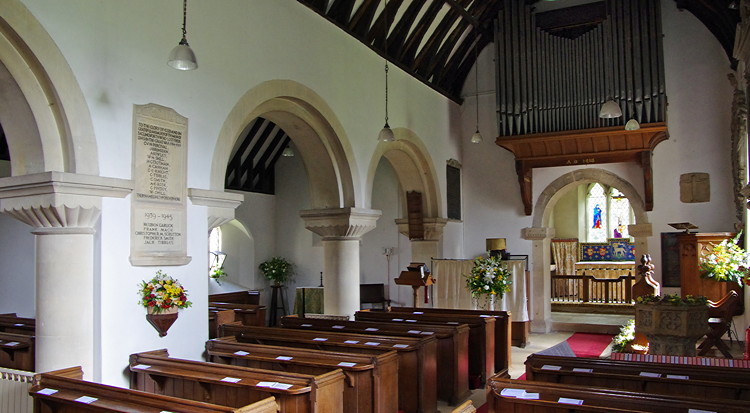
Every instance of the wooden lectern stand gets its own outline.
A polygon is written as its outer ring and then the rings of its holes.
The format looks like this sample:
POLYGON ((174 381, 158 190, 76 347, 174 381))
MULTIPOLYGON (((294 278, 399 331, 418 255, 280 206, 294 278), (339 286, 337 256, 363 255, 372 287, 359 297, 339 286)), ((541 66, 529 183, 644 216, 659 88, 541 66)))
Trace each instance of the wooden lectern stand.
POLYGON ((434 284, 436 280, 431 275, 424 263, 412 263, 407 267, 407 271, 402 271, 399 276, 400 277, 394 279, 395 283, 399 285, 408 285, 413 287, 413 307, 418 307, 418 301, 417 297, 418 289, 423 286, 426 287, 434 284))

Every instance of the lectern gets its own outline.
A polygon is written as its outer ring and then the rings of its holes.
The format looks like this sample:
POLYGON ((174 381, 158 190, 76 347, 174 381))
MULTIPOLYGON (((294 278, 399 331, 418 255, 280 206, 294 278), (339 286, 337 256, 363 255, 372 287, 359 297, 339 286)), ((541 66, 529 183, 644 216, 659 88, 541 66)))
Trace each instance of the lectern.
POLYGON ((431 275, 428 269, 424 263, 411 263, 407 268, 407 270, 400 273, 399 277, 394 279, 395 283, 399 285, 408 285, 413 287, 413 307, 418 307, 417 293, 419 288, 423 286, 426 287, 434 284, 436 280, 431 275))

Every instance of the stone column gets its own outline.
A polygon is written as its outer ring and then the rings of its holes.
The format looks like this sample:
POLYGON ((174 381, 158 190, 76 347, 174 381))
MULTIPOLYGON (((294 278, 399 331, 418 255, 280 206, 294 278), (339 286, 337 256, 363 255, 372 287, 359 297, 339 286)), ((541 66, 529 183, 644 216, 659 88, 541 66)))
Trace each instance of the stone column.
POLYGON ((652 236, 652 223, 645 223, 643 224, 638 224, 628 225, 628 232, 630 236, 634 237, 635 250, 634 254, 636 265, 640 262, 640 257, 644 254, 650 254, 653 252, 649 251, 648 242, 648 237, 652 236))
POLYGON ((97 375, 94 344, 97 328, 94 324, 95 312, 100 310, 95 286, 94 265, 94 229, 101 212, 101 197, 106 196, 122 198, 132 191, 132 183, 123 180, 55 172, 44 173, 0 179, 0 210, 33 227, 32 233, 36 235, 36 370, 40 372, 81 365, 86 378, 91 379, 97 375))
POLYGON ((551 331, 551 275, 550 271, 551 257, 551 240, 554 235, 554 228, 542 227, 522 229, 522 238, 533 242, 531 265, 531 270, 530 285, 531 297, 529 297, 529 312, 531 320, 531 328, 533 332, 542 333, 547 333, 551 331))
POLYGON ((324 269, 323 273, 324 295, 324 311, 328 314, 346 315, 350 316, 360 309, 359 295, 360 275, 360 265, 359 246, 362 235, 375 228, 376 221, 381 216, 381 212, 376 210, 355 208, 339 208, 337 209, 309 210, 299 212, 307 229, 321 236, 324 250, 324 269))
MULTIPOLYGON (((424 239, 420 240, 410 240, 412 252, 412 262, 423 262, 429 266, 431 258, 443 258, 442 244, 443 230, 449 220, 443 218, 435 217, 423 218, 424 234, 424 239)), ((408 219, 397 219, 396 222, 399 232, 407 237, 409 236, 408 225, 408 219)))

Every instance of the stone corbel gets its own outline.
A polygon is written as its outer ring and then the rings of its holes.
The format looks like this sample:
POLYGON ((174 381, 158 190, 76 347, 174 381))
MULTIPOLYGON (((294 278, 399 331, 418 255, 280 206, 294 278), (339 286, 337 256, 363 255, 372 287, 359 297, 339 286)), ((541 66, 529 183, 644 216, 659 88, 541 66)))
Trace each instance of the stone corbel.
POLYGON ((69 233, 77 231, 91 233, 101 214, 101 201, 103 197, 123 198, 133 191, 133 181, 127 180, 62 172, 45 172, 42 173, 9 177, 0 179, 0 212, 7 214, 35 228, 69 233))
POLYGON ((235 210, 244 200, 243 194, 229 192, 189 188, 188 195, 193 205, 206 206, 208 214, 208 231, 227 223, 235 218, 235 210))
POLYGON ((628 234, 633 237, 639 238, 644 237, 651 237, 653 234, 652 223, 647 223, 645 224, 638 224, 628 225, 628 234))
MULTIPOLYGON (((447 219, 438 217, 428 217, 423 219, 424 233, 424 241, 438 241, 442 239, 444 227, 445 227, 448 221, 447 219)), ((408 219, 404 218, 395 219, 399 233, 407 237, 409 236, 408 219)))
POLYGON ((308 210, 300 211, 300 216, 305 222, 305 228, 321 236, 324 240, 347 239, 360 239, 361 236, 375 228, 377 219, 382 215, 382 211, 362 208, 337 208, 333 209, 326 209, 308 210))
POLYGON ((526 240, 536 241, 543 240, 547 238, 551 238, 555 236, 555 228, 547 227, 528 227, 522 229, 522 238, 526 240))

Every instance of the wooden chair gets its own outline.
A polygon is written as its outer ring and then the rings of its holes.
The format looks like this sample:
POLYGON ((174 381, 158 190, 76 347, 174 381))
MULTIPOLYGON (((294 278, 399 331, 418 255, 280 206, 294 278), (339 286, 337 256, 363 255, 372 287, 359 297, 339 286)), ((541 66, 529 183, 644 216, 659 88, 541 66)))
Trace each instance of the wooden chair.
POLYGON ((706 338, 698 347, 700 350, 698 355, 705 355, 712 347, 716 347, 726 358, 732 358, 729 348, 723 341, 722 337, 730 332, 733 317, 742 313, 742 304, 741 299, 735 291, 731 290, 726 295, 716 302, 709 301, 709 325, 710 329, 706 336, 706 338))

